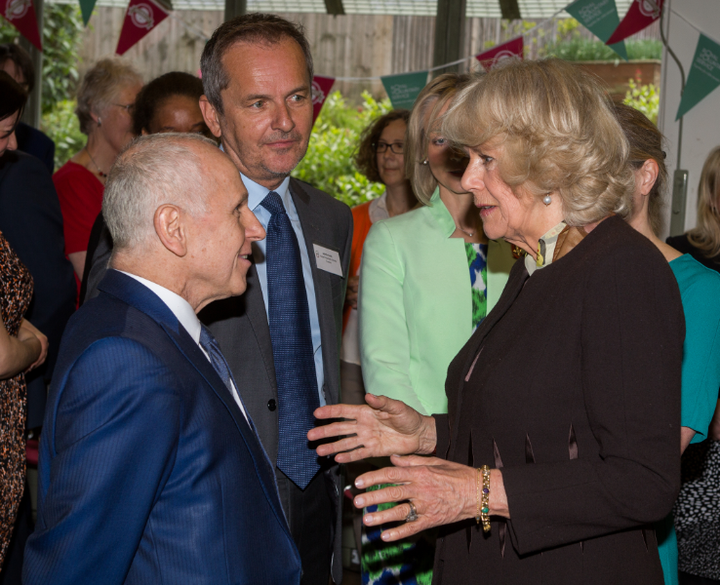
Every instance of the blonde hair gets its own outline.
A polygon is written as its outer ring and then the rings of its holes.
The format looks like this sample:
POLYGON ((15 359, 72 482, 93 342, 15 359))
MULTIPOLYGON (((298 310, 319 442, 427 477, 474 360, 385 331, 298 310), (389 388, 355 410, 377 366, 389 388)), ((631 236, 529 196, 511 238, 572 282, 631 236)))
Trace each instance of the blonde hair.
POLYGON ((428 165, 423 163, 427 156, 428 138, 428 131, 436 121, 439 113, 447 102, 453 98, 458 92, 463 87, 469 82, 470 78, 467 74, 447 73, 437 77, 425 86, 418 96, 412 110, 408 124, 405 148, 405 174, 410 179, 413 189, 419 201, 428 206, 433 193, 437 187, 437 183, 428 165))
POLYGON ((514 190, 521 185, 533 196, 539 197, 551 192, 558 194, 562 201, 565 219, 569 225, 580 226, 595 222, 614 212, 625 219, 631 212, 634 176, 628 161, 628 142, 615 116, 610 100, 596 78, 569 63, 556 59, 537 61, 508 60, 482 77, 475 79, 459 93, 446 116, 442 131, 446 137, 459 145, 475 147, 497 139, 505 152, 498 162, 500 177, 514 190))
POLYGON ((142 78, 135 68, 118 58, 114 57, 99 60, 87 71, 78 90, 77 105, 75 112, 78 118, 81 132, 88 136, 97 123, 92 119, 92 114, 102 114, 123 86, 133 84, 142 84, 142 78))
POLYGON ((709 154, 703 166, 698 188, 697 221, 696 227, 688 232, 688 240, 695 247, 702 251, 703 255, 708 258, 713 258, 720 254, 720 211, 718 207, 720 202, 720 146, 716 146, 709 154))

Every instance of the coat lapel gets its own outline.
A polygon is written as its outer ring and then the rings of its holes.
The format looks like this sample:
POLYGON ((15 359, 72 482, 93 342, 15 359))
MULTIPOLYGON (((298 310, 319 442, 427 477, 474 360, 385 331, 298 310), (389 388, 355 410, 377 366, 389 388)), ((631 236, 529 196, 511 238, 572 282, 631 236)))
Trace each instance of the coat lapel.
MULTIPOLYGON (((513 304, 523 288, 528 276, 523 261, 518 261, 512 268, 508 282, 499 301, 495 307, 486 317, 461 351, 458 357, 462 356, 462 363, 461 374, 455 382, 456 384, 454 391, 457 396, 456 413, 461 412, 464 393, 466 386, 465 379, 483 343, 493 328, 501 319, 513 304)), ((450 453, 452 454, 457 443, 458 425, 453 423, 451 434, 451 443, 450 453)))

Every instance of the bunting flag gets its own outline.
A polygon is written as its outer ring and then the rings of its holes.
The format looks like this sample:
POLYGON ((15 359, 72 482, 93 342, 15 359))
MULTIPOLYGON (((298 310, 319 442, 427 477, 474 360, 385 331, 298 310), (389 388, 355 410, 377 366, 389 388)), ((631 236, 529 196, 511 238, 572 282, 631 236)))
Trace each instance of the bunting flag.
POLYGON ((499 64, 504 59, 516 57, 523 58, 524 46, 523 37, 518 37, 475 56, 486 71, 488 71, 499 64))
POLYGON ((609 45, 617 43, 638 32, 644 29, 652 23, 660 18, 663 7, 663 0, 634 0, 624 18, 606 42, 609 45))
POLYGON ((684 115, 720 85, 720 45, 702 34, 700 36, 676 117, 676 121, 684 115))
POLYGON ((427 82, 428 70, 425 71, 394 75, 384 76, 380 78, 394 108, 398 109, 402 108, 411 109, 419 93, 425 86, 427 82))
POLYGON ((116 51, 117 55, 122 55, 167 17, 169 12, 153 0, 130 0, 119 39, 116 51))
POLYGON ((42 51, 42 44, 37 22, 36 15, 32 0, 0 0, 0 14, 11 24, 30 42, 39 50, 42 51))
MULTIPOLYGON (((567 6, 565 10, 603 42, 606 42, 617 28, 620 23, 615 0, 578 0, 567 6)), ((627 62, 628 57, 624 41, 608 46, 627 62)))
POLYGON ((313 114, 313 123, 315 122, 321 110, 324 103, 328 96, 335 81, 335 77, 327 77, 314 75, 311 90, 312 94, 313 114))
POLYGON ((96 0, 79 0, 82 18, 85 26, 87 27, 96 3, 96 0))

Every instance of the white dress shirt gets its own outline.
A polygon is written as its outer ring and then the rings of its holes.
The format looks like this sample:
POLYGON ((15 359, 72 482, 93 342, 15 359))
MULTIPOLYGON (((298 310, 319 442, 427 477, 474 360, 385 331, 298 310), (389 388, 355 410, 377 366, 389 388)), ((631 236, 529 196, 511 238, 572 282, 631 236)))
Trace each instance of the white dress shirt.
MULTIPOLYGON (((141 283, 157 295, 172 312, 200 349, 208 360, 212 364, 210 358, 200 344, 200 338, 202 325, 193 309, 185 299, 168 289, 148 280, 133 274, 123 271, 119 271, 141 283)), ((232 393, 234 398, 246 420, 248 420, 246 412, 238 393, 233 380, 231 378, 232 393)))

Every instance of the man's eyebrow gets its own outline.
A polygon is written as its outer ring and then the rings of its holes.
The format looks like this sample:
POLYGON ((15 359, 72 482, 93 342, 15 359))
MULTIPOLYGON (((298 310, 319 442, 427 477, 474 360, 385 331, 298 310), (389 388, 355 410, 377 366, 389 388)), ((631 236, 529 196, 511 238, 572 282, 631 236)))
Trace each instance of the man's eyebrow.
MULTIPOLYGON (((272 100, 272 96, 265 94, 252 94, 245 97, 244 101, 268 100, 272 100)), ((310 92, 310 87, 306 84, 293 89, 286 94, 286 97, 299 93, 304 92, 310 92)))

